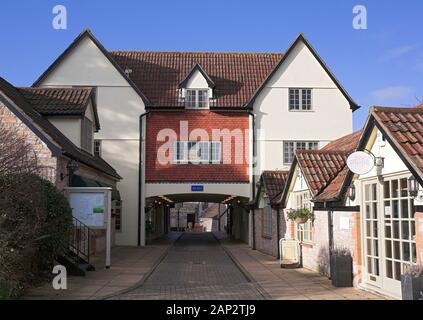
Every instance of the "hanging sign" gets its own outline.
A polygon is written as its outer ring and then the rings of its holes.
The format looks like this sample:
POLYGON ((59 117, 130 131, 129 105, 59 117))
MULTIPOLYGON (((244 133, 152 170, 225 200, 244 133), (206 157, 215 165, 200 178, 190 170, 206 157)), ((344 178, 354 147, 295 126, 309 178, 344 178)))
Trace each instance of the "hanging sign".
POLYGON ((348 167, 353 173, 363 175, 369 173, 374 167, 374 157, 370 154, 366 152, 362 151, 357 151, 353 153, 347 158, 347 165, 348 167))

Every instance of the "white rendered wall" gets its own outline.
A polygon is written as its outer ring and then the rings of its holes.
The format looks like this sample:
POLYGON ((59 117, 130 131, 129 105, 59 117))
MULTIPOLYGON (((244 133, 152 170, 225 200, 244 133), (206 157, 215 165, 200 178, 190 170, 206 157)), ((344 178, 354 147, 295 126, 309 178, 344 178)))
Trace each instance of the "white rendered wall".
MULTIPOLYGON (((109 162, 124 179, 117 184, 123 200, 122 207, 122 232, 116 234, 116 245, 137 245, 138 216, 139 136, 139 117, 145 110, 143 101, 135 91, 91 40, 87 37, 81 41, 77 47, 71 52, 41 84, 43 86, 92 86, 97 87, 97 106, 101 130, 95 134, 95 139, 102 139, 102 157, 109 162)), ((144 233, 142 232, 141 242, 143 243, 144 233)), ((140 230, 143 230, 143 223, 140 230)))
POLYGON ((52 117, 47 119, 58 129, 71 141, 79 148, 81 147, 81 119, 71 118, 56 118, 52 117))
POLYGON ((295 48, 276 72, 256 100, 254 104, 254 111, 257 115, 256 120, 256 128, 264 132, 264 136, 258 147, 264 155, 264 160, 260 165, 260 170, 289 169, 283 165, 283 140, 290 140, 320 141, 319 147, 323 147, 328 142, 352 132, 352 111, 347 100, 306 46, 301 41, 295 48), (289 88, 312 88, 312 102, 313 110, 304 112, 296 111, 289 111, 289 88))

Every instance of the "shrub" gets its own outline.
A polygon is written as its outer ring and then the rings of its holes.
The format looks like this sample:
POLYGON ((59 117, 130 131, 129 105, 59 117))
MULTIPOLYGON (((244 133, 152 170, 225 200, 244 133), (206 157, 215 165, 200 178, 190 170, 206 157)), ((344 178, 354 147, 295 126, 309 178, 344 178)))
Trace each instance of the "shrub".
POLYGON ((7 297, 14 297, 20 294, 26 286, 37 282, 51 272, 54 261, 65 249, 68 242, 72 225, 72 213, 66 198, 53 184, 37 176, 28 174, 8 174, 0 177, 0 296, 7 297))

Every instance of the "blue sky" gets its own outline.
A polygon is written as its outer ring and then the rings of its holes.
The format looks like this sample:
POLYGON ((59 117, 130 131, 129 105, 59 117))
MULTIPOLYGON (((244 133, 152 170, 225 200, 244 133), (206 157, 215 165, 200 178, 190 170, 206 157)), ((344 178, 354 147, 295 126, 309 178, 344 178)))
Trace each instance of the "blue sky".
POLYGON ((0 7, 0 37, 2 41, 0 52, 0 75, 16 85, 25 86, 31 84, 71 42, 85 27, 89 27, 107 49, 190 51, 239 51, 280 52, 285 50, 299 32, 303 32, 350 94, 363 107, 354 116, 354 129, 360 128, 366 119, 369 105, 415 106, 417 99, 423 99, 423 49, 421 19, 423 0, 396 1, 390 0, 380 1, 320 0, 273 1, 221 0, 136 1, 124 0, 117 1, 81 0, 58 1, 42 0, 11 1, 2 0, 0 7), (68 30, 56 30, 52 28, 52 8, 58 4, 66 5, 68 13, 68 30), (352 26, 353 15, 352 10, 356 4, 366 5, 368 30, 355 30, 352 26))

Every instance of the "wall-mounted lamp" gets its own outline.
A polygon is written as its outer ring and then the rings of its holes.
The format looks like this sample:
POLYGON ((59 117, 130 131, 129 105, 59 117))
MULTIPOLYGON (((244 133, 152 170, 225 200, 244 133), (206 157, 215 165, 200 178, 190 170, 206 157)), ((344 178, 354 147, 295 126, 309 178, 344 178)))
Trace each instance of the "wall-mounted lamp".
POLYGON ((348 189, 348 196, 351 201, 354 201, 356 197, 356 189, 354 184, 353 185, 352 183, 348 189))
POLYGON ((408 178, 407 183, 408 188, 409 196, 414 198, 417 197, 419 189, 419 184, 415 177, 412 175, 408 178))
POLYGON ((380 179, 382 175, 382 171, 384 167, 384 158, 382 157, 375 157, 375 163, 377 175, 380 179))
POLYGON ((71 160, 67 163, 66 168, 68 173, 66 174, 61 173, 60 176, 62 182, 65 178, 65 177, 69 177, 69 185, 71 184, 71 180, 73 175, 78 169, 78 164, 75 160, 71 160))

